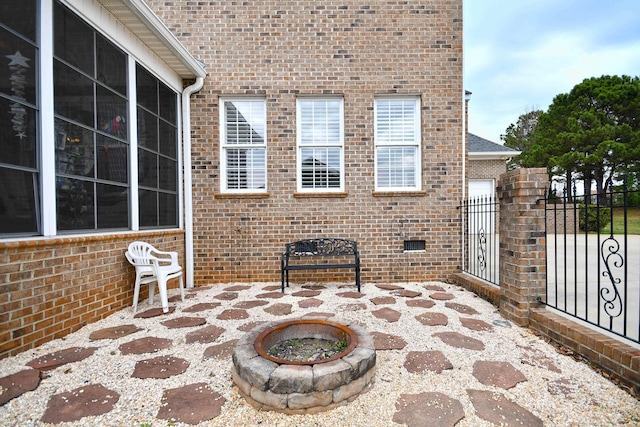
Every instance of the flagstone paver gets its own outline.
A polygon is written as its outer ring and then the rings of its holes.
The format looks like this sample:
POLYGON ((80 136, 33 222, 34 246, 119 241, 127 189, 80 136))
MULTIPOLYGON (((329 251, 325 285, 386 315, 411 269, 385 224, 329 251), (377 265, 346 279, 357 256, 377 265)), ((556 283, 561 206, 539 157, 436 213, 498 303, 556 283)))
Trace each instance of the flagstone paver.
POLYGON ((226 287, 225 286, 224 291, 236 292, 246 290, 251 289, 251 286, 247 285, 231 285, 233 286, 226 287))
POLYGON ((66 364, 79 361, 89 357, 99 348, 97 347, 90 347, 86 348, 80 347, 73 347, 65 349, 34 359, 26 364, 26 365, 38 370, 43 371, 51 370, 66 364))
POLYGON ((317 296, 321 294, 321 291, 317 290, 304 290, 300 291, 294 292, 290 295, 298 297, 304 297, 306 298, 313 297, 317 296))
POLYGON ((365 295, 362 293, 353 291, 350 291, 346 292, 342 292, 335 294, 338 296, 344 298, 358 299, 363 297, 365 295))
POLYGON ((422 295, 422 293, 420 292, 403 289, 401 290, 393 291, 392 294, 399 297, 411 298, 415 298, 422 295))
POLYGON ((95 341, 105 339, 117 339, 134 333, 143 330, 135 325, 131 324, 126 324, 128 325, 123 325, 106 328, 95 331, 90 334, 89 338, 91 341, 95 341))
POLYGON ((137 378, 144 379, 148 378, 163 379, 183 373, 188 369, 190 363, 184 359, 170 356, 160 356, 155 358, 143 360, 136 362, 134 370, 131 376, 137 378))
POLYGON ((301 308, 306 308, 317 307, 323 304, 323 301, 319 299, 313 298, 307 298, 309 299, 305 299, 298 302, 298 306, 301 308))
POLYGON ((514 368, 512 364, 508 362, 486 361, 477 360, 473 366, 473 376, 483 384, 498 387, 505 389, 510 389, 520 382, 527 380, 525 376, 518 370, 514 368))
POLYGON ((40 370, 34 369, 26 369, 13 374, 0 378, 0 406, 3 405, 10 400, 21 395, 25 392, 35 390, 38 386, 40 382, 40 370))
POLYGON ((406 301, 406 305, 409 307, 418 307, 427 309, 432 307, 436 304, 435 302, 431 300, 421 299, 411 299, 406 301))
POLYGON ((479 314, 479 312, 473 308, 467 305, 451 302, 445 302, 445 307, 452 309, 462 314, 474 315, 479 314))
POLYGON ((269 301, 261 300, 250 300, 248 301, 241 301, 233 305, 234 308, 243 309, 249 309, 257 307, 264 306, 269 304, 269 301))
POLYGON ((255 296, 256 298, 269 299, 277 299, 282 298, 286 295, 285 294, 281 292, 272 291, 270 292, 263 293, 255 296))
POLYGON ((455 426, 465 415, 463 407, 459 400, 453 399, 442 393, 436 392, 425 392, 418 394, 402 394, 395 403, 396 411, 393 417, 393 421, 400 424, 404 424, 410 427, 418 427, 433 426, 444 427, 455 426))
POLYGON ((507 427, 523 426, 530 427, 542 427, 544 424, 542 420, 523 407, 511 401, 502 395, 491 391, 475 390, 466 390, 469 396, 478 416, 496 425, 507 427))
POLYGON ((45 423, 57 423, 75 421, 88 416, 94 416, 104 414, 112 410, 120 396, 117 392, 110 390, 99 384, 91 384, 52 396, 42 417, 41 421, 45 423))
POLYGON ((206 324, 206 319, 201 317, 188 317, 180 317, 168 320, 161 322, 162 325, 170 329, 191 327, 198 326, 206 324))
POLYGON ((188 333, 185 338, 185 344, 198 343, 211 343, 215 341, 226 330, 215 325, 210 325, 203 328, 188 333))
POLYGON ((372 334, 374 341, 376 350, 396 350, 403 349, 407 345, 406 341, 402 338, 398 336, 379 332, 373 332, 372 334))
POLYGON ((172 347, 172 340, 164 338, 154 337, 146 337, 138 339, 119 345, 120 352, 124 355, 131 354, 137 354, 152 353, 172 347))
POLYGON ((208 302, 204 303, 199 303, 192 306, 186 308, 182 310, 183 312, 192 313, 205 311, 214 309, 220 306, 222 304, 219 302, 208 302))
POLYGON ((375 286, 380 289, 385 290, 391 291, 404 289, 402 286, 390 284, 376 284, 375 286))
POLYGON ((383 319, 391 323, 396 322, 402 317, 400 312, 387 307, 385 307, 371 312, 376 318, 383 319))
POLYGON ((465 327, 472 330, 479 331, 493 331, 493 326, 483 321, 478 319, 466 318, 460 318, 460 323, 465 327))
POLYGON ((446 326, 448 323, 448 318, 445 314, 436 312, 427 312, 422 314, 415 317, 419 322, 427 326, 446 326))
POLYGON ((224 359, 231 357, 234 349, 239 340, 238 339, 234 339, 225 342, 221 344, 213 345, 206 348, 203 355, 203 359, 210 358, 224 359))
POLYGON ((213 296, 213 298, 224 301, 229 301, 234 300, 238 298, 238 293, 236 292, 224 292, 213 296))
POLYGON ((270 314, 277 316, 285 316, 291 313, 292 309, 292 304, 278 303, 265 308, 264 307, 264 311, 270 314))
POLYGON ((202 382, 181 387, 167 390, 163 394, 160 409, 156 418, 167 420, 171 422, 181 422, 189 424, 197 424, 204 421, 211 420, 220 415, 222 406, 227 402, 220 394, 212 390, 207 383, 202 382))
POLYGON ((441 339, 445 344, 458 348, 462 348, 479 351, 484 349, 484 343, 481 341, 471 337, 466 336, 457 332, 442 332, 438 333, 434 333, 433 335, 441 339))
POLYGON ((445 370, 453 369, 453 365, 451 363, 441 351, 410 351, 408 354, 403 365, 408 372, 413 373, 422 372, 426 370, 438 373, 440 373, 445 370))
POLYGON ((384 296, 386 297, 378 297, 370 299, 371 302, 376 305, 395 304, 397 300, 393 297, 389 296, 384 296))
POLYGON ((450 300, 455 298, 454 294, 443 292, 435 292, 431 294, 430 293, 429 297, 436 300, 450 300))
POLYGON ((218 319, 223 320, 236 320, 249 318, 249 314, 246 310, 242 309, 228 309, 221 312, 217 317, 218 319))
POLYGON ((174 306, 169 306, 168 311, 164 314, 162 307, 158 307, 149 309, 145 311, 138 313, 133 317, 135 318, 151 318, 161 316, 167 316, 171 314, 175 311, 176 307, 174 306))
POLYGON ((445 290, 445 288, 441 286, 432 284, 428 284, 423 286, 423 288, 427 290, 434 291, 444 292, 445 290))

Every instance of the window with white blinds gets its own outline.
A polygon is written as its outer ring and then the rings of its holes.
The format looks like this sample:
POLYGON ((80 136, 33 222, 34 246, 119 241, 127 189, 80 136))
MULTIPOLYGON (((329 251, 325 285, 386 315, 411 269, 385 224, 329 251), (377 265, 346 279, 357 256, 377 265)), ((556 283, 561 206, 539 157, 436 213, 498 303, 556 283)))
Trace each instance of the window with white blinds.
POLYGON ((266 105, 263 99, 257 100, 239 99, 235 100, 223 99, 221 111, 222 150, 221 157, 222 192, 247 192, 266 191, 266 105))
POLYGON ((375 100, 375 106, 376 190, 387 191, 411 191, 420 190, 420 121, 419 99, 415 97, 409 98, 380 98, 375 100))
POLYGON ((343 191, 344 187, 343 155, 344 151, 343 114, 343 100, 336 98, 327 98, 319 99, 304 98, 297 101, 297 134, 298 156, 297 164, 298 176, 298 191, 343 191))

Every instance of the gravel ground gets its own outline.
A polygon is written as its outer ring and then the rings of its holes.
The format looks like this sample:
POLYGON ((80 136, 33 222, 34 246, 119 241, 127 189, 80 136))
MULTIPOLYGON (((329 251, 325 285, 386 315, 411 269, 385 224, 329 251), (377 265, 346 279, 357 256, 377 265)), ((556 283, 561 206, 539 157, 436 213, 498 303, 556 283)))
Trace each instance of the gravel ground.
MULTIPOLYGON (((256 295, 270 291, 274 284, 252 283, 249 289, 238 291, 238 299, 226 301, 215 298, 227 288, 243 284, 216 285, 196 292, 188 292, 190 299, 176 303, 176 310, 171 315, 136 320, 130 307, 103 320, 86 326, 74 334, 0 361, 0 378, 25 369, 25 364, 33 359, 58 350, 73 347, 99 347, 91 357, 48 372, 37 389, 12 400, 0 407, 0 424, 4 426, 35 426, 46 425, 39 421, 51 396, 85 385, 99 383, 121 395, 113 411, 103 415, 84 418, 77 422, 59 424, 63 426, 180 426, 156 418, 163 390, 205 381, 226 399, 220 417, 198 424, 204 426, 384 426, 399 425, 392 421, 399 395, 437 391, 461 402, 466 416, 457 425, 463 427, 493 425, 478 417, 467 393, 467 389, 496 391, 525 408, 551 426, 640 426, 640 402, 586 365, 560 353, 552 346, 528 330, 514 326, 494 326, 493 331, 474 331, 460 325, 459 317, 470 317, 492 323, 504 320, 492 305, 460 287, 439 282, 429 284, 440 286, 455 296, 454 302, 475 308, 480 314, 464 315, 448 308, 440 300, 430 309, 406 306, 404 297, 397 297, 394 305, 375 306, 370 299, 394 294, 370 284, 363 285, 363 297, 358 299, 345 298, 335 294, 356 290, 351 286, 327 284, 317 298, 324 302, 319 307, 302 309, 297 304, 304 299, 290 294, 301 289, 300 285, 292 285, 283 298, 268 300, 271 304, 292 304, 291 315, 278 317, 263 311, 266 306, 249 309, 250 318, 239 320, 218 320, 217 315, 241 301, 254 300, 256 295), (232 359, 203 358, 203 353, 209 346, 240 338, 244 333, 237 328, 250 322, 298 317, 311 312, 335 313, 334 321, 351 321, 363 325, 370 332, 381 332, 400 336, 408 343, 403 350, 377 351, 377 371, 373 388, 348 405, 319 414, 302 416, 256 411, 240 397, 231 380, 232 359), (174 346, 151 356, 170 355, 188 360, 191 364, 185 373, 165 379, 140 379, 131 377, 136 361, 150 358, 149 354, 120 355, 120 344, 145 336, 171 338, 174 346), (475 360, 509 362, 528 379, 507 390, 482 384, 472 374, 475 360), (169 329, 161 325, 160 321, 184 316, 206 317, 208 325, 216 325, 226 330, 213 344, 185 344, 185 334, 201 327, 169 329), (432 372, 410 373, 402 366, 409 351, 442 351, 454 367, 439 374, 432 372), (434 332, 454 331, 481 340, 485 345, 485 350, 477 351, 451 347, 431 336, 434 332), (135 324, 145 330, 116 340, 90 341, 89 336, 93 331, 124 324, 135 324), (447 326, 424 326, 414 317, 428 311, 444 313, 449 319, 447 326), (377 318, 371 312, 386 306, 402 313, 400 321, 392 322, 377 318), (221 306, 200 313, 182 313, 183 309, 198 303, 220 301, 221 306), (549 363, 557 367, 557 371, 548 369, 549 363), (357 304, 367 304, 364 309, 357 304)), ((405 289, 422 292, 425 299, 432 292, 423 288, 428 283, 401 283, 405 289)), ((139 313, 149 308, 145 300, 139 307, 139 313)), ((425 426, 438 424, 425 421, 425 426)))

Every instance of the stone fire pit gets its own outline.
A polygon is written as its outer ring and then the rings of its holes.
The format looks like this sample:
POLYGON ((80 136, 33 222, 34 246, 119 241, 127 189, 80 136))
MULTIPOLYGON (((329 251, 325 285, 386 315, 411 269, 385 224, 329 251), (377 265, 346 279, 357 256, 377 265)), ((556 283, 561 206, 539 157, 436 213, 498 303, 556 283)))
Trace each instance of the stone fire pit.
POLYGON ((233 354, 232 378, 240 392, 251 405, 261 410, 269 410, 293 414, 306 414, 329 410, 341 405, 347 404, 369 388, 374 378, 376 357, 373 339, 365 329, 357 325, 346 325, 329 321, 323 318, 303 318, 279 322, 273 322, 257 327, 238 342, 233 354), (345 350, 329 358, 312 361, 294 361, 281 359, 268 351, 276 344, 289 340, 300 340, 310 338, 331 341, 343 341, 345 350))

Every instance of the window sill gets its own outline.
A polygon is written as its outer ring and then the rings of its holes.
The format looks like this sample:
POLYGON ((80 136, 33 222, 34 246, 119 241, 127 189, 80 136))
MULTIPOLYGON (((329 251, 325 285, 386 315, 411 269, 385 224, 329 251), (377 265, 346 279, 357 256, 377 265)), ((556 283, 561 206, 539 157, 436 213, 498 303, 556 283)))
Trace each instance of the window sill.
POLYGON ((295 198, 344 198, 348 196, 348 192, 295 192, 294 195, 295 198))
POLYGON ((219 193, 214 195, 214 199, 261 199, 270 197, 270 193, 219 193))
POLYGON ((423 191, 375 191, 371 194, 375 197, 422 197, 426 195, 426 191, 422 190, 423 191))

